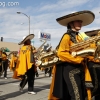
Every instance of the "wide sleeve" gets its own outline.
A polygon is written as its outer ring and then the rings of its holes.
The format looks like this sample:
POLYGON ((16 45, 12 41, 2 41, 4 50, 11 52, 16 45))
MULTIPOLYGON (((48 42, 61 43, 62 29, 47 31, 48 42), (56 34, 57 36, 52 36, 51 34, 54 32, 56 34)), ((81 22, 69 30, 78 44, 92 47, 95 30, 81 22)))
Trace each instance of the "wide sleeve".
POLYGON ((82 57, 76 56, 78 57, 74 57, 70 54, 69 50, 70 52, 70 38, 68 34, 64 35, 64 36, 61 42, 60 43, 59 48, 57 54, 57 55, 61 60, 65 62, 76 63, 81 63, 83 59, 82 57))
POLYGON ((2 56, 2 60, 6 60, 7 59, 7 55, 3 53, 2 56))

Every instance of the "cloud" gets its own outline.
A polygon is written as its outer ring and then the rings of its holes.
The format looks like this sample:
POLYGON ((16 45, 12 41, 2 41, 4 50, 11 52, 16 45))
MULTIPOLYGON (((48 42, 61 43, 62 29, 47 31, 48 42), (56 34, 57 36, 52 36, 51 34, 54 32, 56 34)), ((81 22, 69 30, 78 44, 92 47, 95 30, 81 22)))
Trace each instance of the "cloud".
MULTIPOLYGON (((31 6, 24 8, 19 7, 15 8, 0 8, 0 35, 2 38, 3 36, 5 41, 11 41, 16 42, 22 40, 22 37, 29 34, 29 21, 27 17, 25 15, 21 14, 17 14, 18 11, 22 12, 30 16, 30 33, 33 34, 33 33, 35 34, 35 38, 34 39, 35 43, 34 43, 36 46, 41 44, 40 40, 38 38, 38 32, 41 31, 45 32, 50 33, 52 38, 51 41, 47 41, 54 47, 59 43, 60 39, 65 32, 66 32, 67 28, 58 24, 56 21, 56 17, 57 18, 70 13, 73 12, 81 10, 78 8, 84 9, 80 7, 86 6, 87 7, 88 7, 88 4, 87 6, 85 4, 93 2, 93 0, 56 0, 58 1, 54 4, 52 4, 52 2, 46 4, 46 6, 44 2, 43 1, 41 5, 38 5, 41 7, 36 6, 34 7, 31 6), (23 23, 25 24, 20 24, 23 23)), ((87 31, 94 29, 98 29, 99 27, 100 14, 98 12, 100 8, 99 6, 93 6, 93 5, 89 7, 93 7, 92 10, 95 14, 96 17, 93 23, 94 24, 88 25, 90 26, 83 27, 81 31, 87 31)))
POLYGON ((42 7, 40 7, 42 8, 38 10, 41 11, 52 11, 53 9, 54 13, 56 11, 61 11, 69 8, 73 8, 78 6, 82 6, 81 5, 89 2, 91 0, 60 0, 54 4, 49 4, 45 5, 42 7))

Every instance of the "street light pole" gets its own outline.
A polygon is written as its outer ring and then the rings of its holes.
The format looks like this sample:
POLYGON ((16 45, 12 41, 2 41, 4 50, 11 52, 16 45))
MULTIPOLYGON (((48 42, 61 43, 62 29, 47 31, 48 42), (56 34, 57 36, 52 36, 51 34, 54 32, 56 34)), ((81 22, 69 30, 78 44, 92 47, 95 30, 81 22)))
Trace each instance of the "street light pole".
POLYGON ((26 15, 26 14, 21 12, 17 12, 17 14, 22 14, 26 16, 28 18, 29 22, 29 35, 30 33, 30 16, 26 15))
POLYGON ((30 33, 30 15, 29 17, 29 35, 30 33))

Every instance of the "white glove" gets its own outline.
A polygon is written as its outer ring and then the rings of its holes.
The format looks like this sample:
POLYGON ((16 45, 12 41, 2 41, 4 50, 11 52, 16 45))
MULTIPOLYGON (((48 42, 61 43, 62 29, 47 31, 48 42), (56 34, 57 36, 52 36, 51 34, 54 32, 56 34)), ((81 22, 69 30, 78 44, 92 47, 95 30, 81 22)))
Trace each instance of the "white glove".
POLYGON ((36 63, 37 67, 38 66, 43 62, 38 60, 37 60, 36 63))
POLYGON ((77 52, 72 52, 71 54, 74 58, 77 54, 77 52))

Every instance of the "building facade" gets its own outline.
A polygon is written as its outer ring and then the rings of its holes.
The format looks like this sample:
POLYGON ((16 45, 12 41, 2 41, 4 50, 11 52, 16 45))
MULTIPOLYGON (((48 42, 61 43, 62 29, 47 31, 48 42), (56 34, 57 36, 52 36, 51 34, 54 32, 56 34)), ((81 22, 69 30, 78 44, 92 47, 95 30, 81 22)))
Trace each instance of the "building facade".
POLYGON ((0 41, 0 48, 5 47, 6 47, 11 51, 19 51, 19 50, 21 46, 19 45, 18 44, 18 43, 6 42, 0 41))

